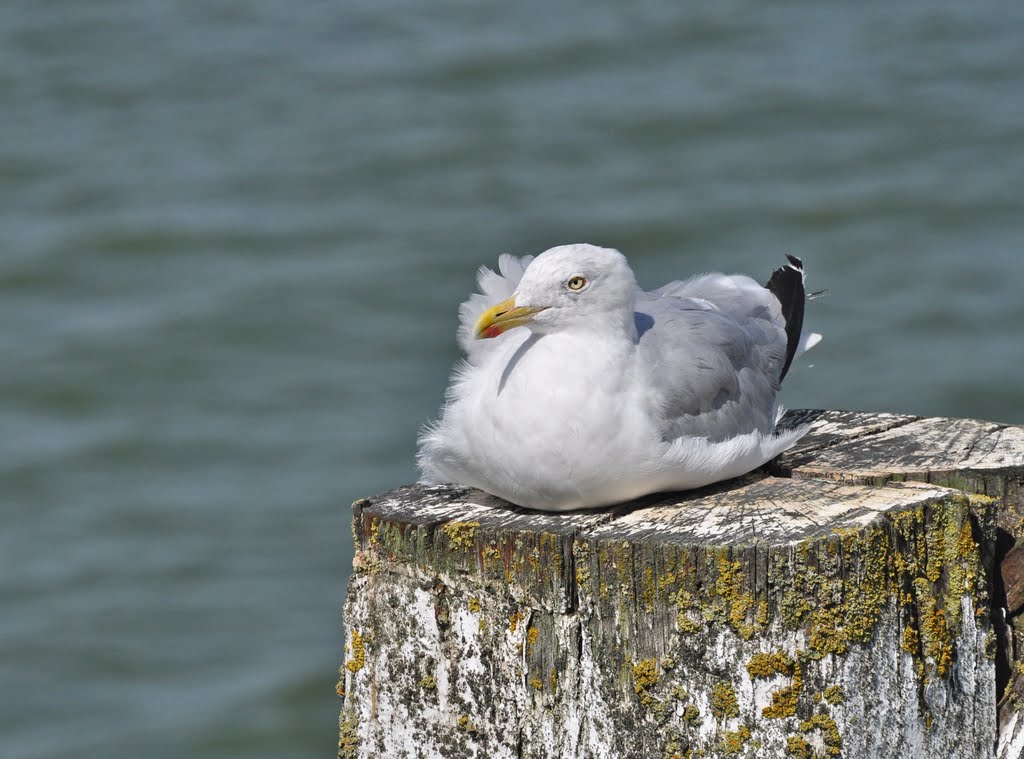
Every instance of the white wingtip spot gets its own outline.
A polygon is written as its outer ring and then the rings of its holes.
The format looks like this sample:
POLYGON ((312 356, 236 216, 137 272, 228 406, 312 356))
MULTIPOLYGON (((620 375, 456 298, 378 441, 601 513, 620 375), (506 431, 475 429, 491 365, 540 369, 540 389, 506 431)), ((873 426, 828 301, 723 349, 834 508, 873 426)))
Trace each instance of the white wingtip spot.
POLYGON ((799 345, 798 346, 796 354, 799 355, 809 350, 822 341, 823 337, 820 333, 808 333, 803 336, 799 345))

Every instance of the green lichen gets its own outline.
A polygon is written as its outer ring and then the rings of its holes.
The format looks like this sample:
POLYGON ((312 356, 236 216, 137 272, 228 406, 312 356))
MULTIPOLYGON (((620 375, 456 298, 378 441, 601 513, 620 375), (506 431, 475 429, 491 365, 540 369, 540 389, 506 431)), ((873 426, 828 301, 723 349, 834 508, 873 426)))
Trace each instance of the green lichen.
POLYGON ((683 719, 687 722, 694 724, 698 723, 700 720, 700 709, 695 705, 692 704, 685 707, 683 714, 683 719))
POLYGON ((338 755, 339 759, 356 759, 359 752, 360 739, 358 733, 359 723, 358 718, 354 712, 347 710, 343 710, 339 718, 339 732, 338 755))
POLYGON ((666 741, 664 749, 664 759, 686 759, 692 755, 692 752, 687 749, 685 742, 677 731, 670 727, 666 729, 666 741), (688 752, 684 755, 684 751, 688 752))
POLYGON ((459 729, 472 734, 478 733, 478 729, 474 723, 473 723, 468 715, 460 715, 457 720, 457 725, 459 729))
POLYGON ((835 706, 843 702, 845 697, 842 686, 838 685, 833 685, 826 688, 823 692, 824 699, 831 705, 835 706))
POLYGON ((733 686, 728 683, 717 683, 712 689, 710 700, 710 705, 712 713, 719 719, 737 717, 739 714, 739 710, 737 698, 733 686))
POLYGON ((670 595, 669 602, 674 601, 677 607, 677 628, 681 634, 693 634, 703 629, 702 621, 704 614, 700 604, 692 591, 697 584, 692 560, 677 565, 673 564, 672 577, 673 584, 676 588, 674 592, 674 600, 670 595))
POLYGON ((624 597, 633 593, 633 556, 632 545, 627 541, 620 541, 611 546, 612 565, 618 579, 619 589, 624 597))
POLYGON ((779 611, 786 626, 794 630, 801 628, 813 608, 812 603, 798 591, 790 588, 783 593, 779 603, 779 611))
POLYGON ((421 689, 431 691, 437 689, 437 683, 435 677, 429 675, 424 677, 419 681, 419 685, 421 689))
POLYGON ((983 649, 985 658, 989 661, 995 661, 998 651, 998 640, 996 635, 991 629, 985 633, 983 643, 983 649))
POLYGON ((641 600, 644 608, 647 613, 653 613, 656 597, 657 587, 655 582, 653 569, 650 565, 644 568, 641 586, 641 600))
POLYGON ((590 549, 589 544, 578 541, 574 541, 572 550, 575 564, 575 578, 578 585, 583 586, 589 582, 590 578, 590 570, 589 566, 590 556, 590 549))

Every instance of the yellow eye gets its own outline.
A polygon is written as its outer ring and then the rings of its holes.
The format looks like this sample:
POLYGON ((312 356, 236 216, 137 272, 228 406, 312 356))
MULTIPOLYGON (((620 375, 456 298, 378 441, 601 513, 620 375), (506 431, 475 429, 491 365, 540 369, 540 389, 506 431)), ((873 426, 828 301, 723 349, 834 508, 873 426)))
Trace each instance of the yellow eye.
POLYGON ((575 275, 568 280, 566 285, 570 291, 580 291, 587 284, 587 280, 583 276, 575 275))

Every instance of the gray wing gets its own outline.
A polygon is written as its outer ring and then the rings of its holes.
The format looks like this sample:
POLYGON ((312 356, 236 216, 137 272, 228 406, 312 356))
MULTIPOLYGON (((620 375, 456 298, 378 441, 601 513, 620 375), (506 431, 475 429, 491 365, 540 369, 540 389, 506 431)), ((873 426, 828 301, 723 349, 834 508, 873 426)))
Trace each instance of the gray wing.
POLYGON ((662 438, 668 442, 684 435, 705 437, 714 442, 756 430, 769 433, 775 425, 775 400, 786 355, 787 341, 785 323, 778 300, 767 289, 748 277, 711 274, 683 282, 673 282, 651 293, 638 293, 639 358, 650 373, 651 402, 662 423, 662 438))
POLYGON ((469 362, 475 364, 481 355, 496 344, 496 340, 475 340, 473 333, 474 325, 481 314, 489 308, 511 297, 519 283, 527 266, 532 262, 534 256, 515 257, 509 254, 503 254, 499 257, 497 273, 484 265, 479 269, 477 279, 479 292, 471 294, 459 307, 459 317, 460 321, 457 333, 457 341, 467 355, 469 362))

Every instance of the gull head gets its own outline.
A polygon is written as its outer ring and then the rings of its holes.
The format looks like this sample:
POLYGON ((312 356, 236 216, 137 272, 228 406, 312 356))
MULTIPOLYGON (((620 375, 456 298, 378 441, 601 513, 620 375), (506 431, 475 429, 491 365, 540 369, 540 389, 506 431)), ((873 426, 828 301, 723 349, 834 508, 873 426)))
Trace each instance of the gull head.
POLYGON ((497 304, 480 316, 474 330, 476 338, 495 337, 515 327, 524 326, 537 333, 548 333, 565 329, 611 329, 634 330, 635 278, 624 256, 617 250, 585 244, 574 244, 551 248, 535 258, 526 269, 512 298, 497 304))

